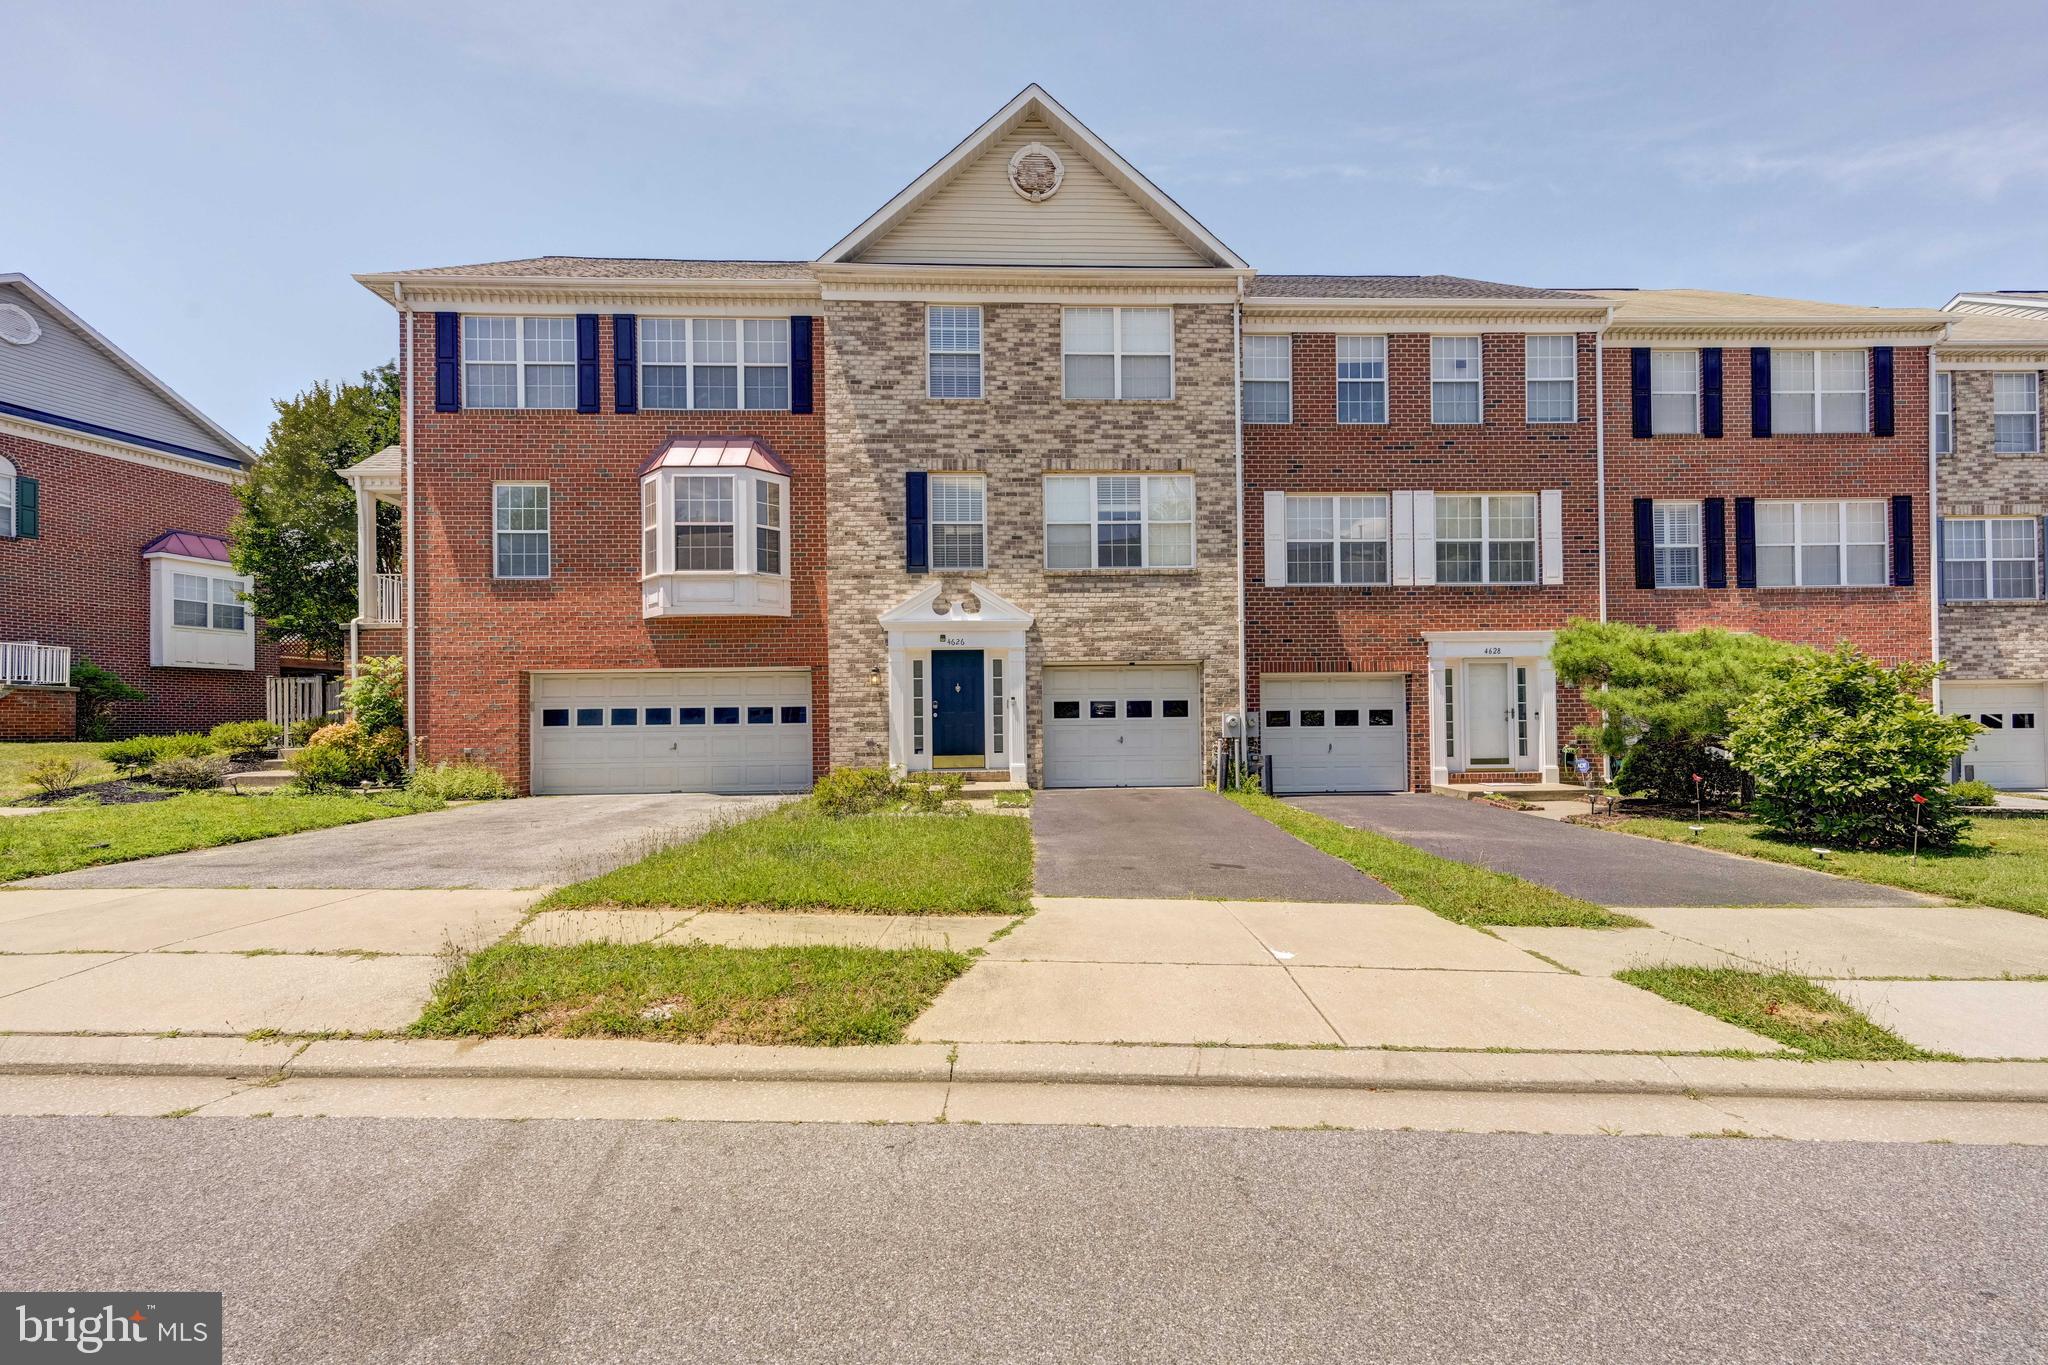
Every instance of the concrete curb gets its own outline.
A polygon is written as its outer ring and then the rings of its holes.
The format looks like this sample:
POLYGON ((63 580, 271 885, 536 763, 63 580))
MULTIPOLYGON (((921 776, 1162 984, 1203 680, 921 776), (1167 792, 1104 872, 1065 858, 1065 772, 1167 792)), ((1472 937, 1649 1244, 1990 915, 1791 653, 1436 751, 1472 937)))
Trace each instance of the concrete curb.
POLYGON ((1642 1055, 1426 1052, 1072 1044, 909 1044, 843 1049, 544 1039, 263 1041, 200 1037, 0 1035, 0 1075, 194 1076, 404 1080, 462 1079, 927 1083, 1212 1087, 1555 1094, 2048 1103, 2048 1062, 1843 1062, 1642 1055))

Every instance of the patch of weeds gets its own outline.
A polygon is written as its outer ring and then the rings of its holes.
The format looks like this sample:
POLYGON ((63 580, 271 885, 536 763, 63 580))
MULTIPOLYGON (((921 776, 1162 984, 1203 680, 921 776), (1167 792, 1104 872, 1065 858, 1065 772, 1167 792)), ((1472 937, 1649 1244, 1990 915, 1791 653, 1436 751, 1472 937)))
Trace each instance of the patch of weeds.
POLYGON ((1739 969, 1667 966, 1625 970, 1615 974, 1616 979, 1770 1038, 1814 1058, 1845 1060, 1957 1060, 1950 1056, 1921 1050, 1876 1024, 1846 1002, 1812 981, 1789 973, 1752 972, 1739 969))
POLYGON ((1689 1133, 1688 1137, 1696 1139, 1751 1139, 1757 1136, 1743 1130, 1734 1128, 1725 1128, 1717 1131, 1700 1131, 1689 1133))

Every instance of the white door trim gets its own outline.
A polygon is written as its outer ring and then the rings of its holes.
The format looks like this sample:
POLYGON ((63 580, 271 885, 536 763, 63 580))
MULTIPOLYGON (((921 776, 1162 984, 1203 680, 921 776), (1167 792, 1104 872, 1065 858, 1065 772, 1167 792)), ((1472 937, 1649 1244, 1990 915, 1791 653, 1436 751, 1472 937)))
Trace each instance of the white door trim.
POLYGON ((1447 671, 1452 685, 1452 732, 1457 731, 1456 710, 1464 694, 1463 669, 1467 660, 1509 664, 1508 684, 1511 702, 1517 700, 1517 668, 1526 669, 1528 754, 1518 753, 1520 736, 1511 720, 1509 742, 1511 762, 1514 770, 1537 773, 1541 782, 1552 785, 1559 782, 1555 671, 1548 657, 1555 632, 1532 630, 1423 632, 1429 658, 1427 693, 1432 785, 1448 785, 1451 773, 1468 771, 1468 749, 1461 736, 1447 736, 1445 687, 1447 671))

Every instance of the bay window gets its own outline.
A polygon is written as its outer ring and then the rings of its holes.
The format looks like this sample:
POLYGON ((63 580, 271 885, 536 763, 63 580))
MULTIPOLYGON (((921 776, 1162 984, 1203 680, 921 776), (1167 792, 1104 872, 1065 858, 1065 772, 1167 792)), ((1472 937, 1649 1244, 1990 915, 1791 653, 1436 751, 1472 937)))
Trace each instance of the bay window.
POLYGON ((1389 582, 1389 498, 1384 495, 1358 495, 1304 496, 1290 495, 1285 499, 1286 583, 1290 585, 1381 585, 1389 582))
POLYGON ((933 572, 974 571, 986 568, 985 481, 981 475, 935 474, 929 475, 929 508, 930 564, 933 572))
POLYGON ((576 350, 576 325, 574 317, 469 315, 461 318, 464 400, 466 407, 489 409, 573 409, 577 403, 576 350))
POLYGON ((1438 493, 1435 497, 1435 530, 1436 582, 1440 584, 1491 584, 1524 585, 1537 583, 1538 498, 1533 494, 1498 494, 1476 495, 1438 493))
POLYGON ((643 467, 640 497, 643 616, 732 615, 789 615, 790 475, 781 460, 752 438, 679 438, 643 467))
POLYGON ((1046 564, 1049 569, 1107 569, 1184 568, 1193 566, 1193 479, 1186 475, 1088 475, 1047 477, 1045 483, 1046 564))
POLYGON ((2041 594, 2038 580, 2039 524, 2034 518, 1949 518, 1943 523, 1944 596, 1951 601, 2011 600, 2036 600, 2041 594))
POLYGON ((1387 344, 1384 336, 1341 336, 1336 337, 1337 379, 1337 421, 1341 424, 1384 424, 1388 420, 1387 397, 1387 344))
POLYGON ((1888 579, 1888 526, 1883 499, 1832 501, 1758 501, 1755 505, 1757 582, 1760 587, 1886 586, 1888 579))
POLYGON ((1432 424, 1478 424, 1482 419, 1481 341, 1478 336, 1440 336, 1431 338, 1432 424))
POLYGON ((676 318, 643 316, 638 320, 639 393, 642 410, 787 410, 790 400, 790 326, 786 318, 676 318))
POLYGON ((2038 375, 2033 372, 1993 373, 1994 450, 1999 453, 2034 453, 2040 450, 2038 375))
POLYGON ((1243 414, 1247 424, 1285 424, 1291 422, 1291 336, 1246 336, 1244 342, 1243 414))
POLYGON ((1773 348, 1771 355, 1771 424, 1775 434, 1860 433, 1868 431, 1868 353, 1863 350, 1833 350, 1813 351, 1773 348))
POLYGON ((1063 394, 1068 400, 1165 400, 1173 397, 1173 312, 1172 308, 1082 307, 1062 310, 1063 394))

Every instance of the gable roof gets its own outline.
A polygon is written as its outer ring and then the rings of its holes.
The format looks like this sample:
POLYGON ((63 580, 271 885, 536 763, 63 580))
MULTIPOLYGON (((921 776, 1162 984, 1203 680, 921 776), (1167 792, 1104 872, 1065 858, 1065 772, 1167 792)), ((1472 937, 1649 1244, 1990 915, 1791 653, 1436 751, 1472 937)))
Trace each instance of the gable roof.
MULTIPOLYGON (((1188 247, 1200 261, 1216 267, 1248 272, 1248 264, 1112 149, 1037 84, 1031 84, 861 224, 816 259, 820 265, 856 263, 862 253, 931 202, 1027 121, 1037 121, 1082 155, 1094 171, 1188 247)), ((1045 203, 1059 203, 1058 195, 1045 203)))

